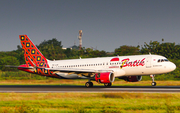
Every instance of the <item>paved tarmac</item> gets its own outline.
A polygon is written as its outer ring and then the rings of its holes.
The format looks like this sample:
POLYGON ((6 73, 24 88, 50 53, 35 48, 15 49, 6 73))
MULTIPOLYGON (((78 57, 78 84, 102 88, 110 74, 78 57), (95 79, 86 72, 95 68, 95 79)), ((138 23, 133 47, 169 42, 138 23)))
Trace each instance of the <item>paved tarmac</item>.
POLYGON ((141 92, 158 93, 180 93, 180 86, 146 86, 114 86, 108 87, 100 86, 96 86, 89 88, 84 87, 86 86, 71 86, 53 85, 0 85, 0 92, 3 93, 8 93, 12 92, 19 93, 50 93, 73 92, 141 92))

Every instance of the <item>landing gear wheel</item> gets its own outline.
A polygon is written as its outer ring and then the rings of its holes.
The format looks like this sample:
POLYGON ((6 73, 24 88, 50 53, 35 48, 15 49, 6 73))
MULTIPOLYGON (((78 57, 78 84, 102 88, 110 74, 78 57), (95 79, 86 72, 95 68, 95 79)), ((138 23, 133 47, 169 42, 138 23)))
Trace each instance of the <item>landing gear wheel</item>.
POLYGON ((93 87, 93 82, 90 82, 90 87, 93 87))
POLYGON ((85 85, 87 88, 92 87, 93 87, 93 83, 91 82, 86 82, 85 85))
POLYGON ((152 82, 151 84, 152 86, 156 86, 156 82, 152 82))
POLYGON ((106 87, 109 87, 113 84, 111 83, 104 83, 105 88, 106 87))
POLYGON ((151 84, 152 86, 156 86, 156 82, 154 82, 155 75, 150 75, 150 76, 152 79, 152 83, 151 84))

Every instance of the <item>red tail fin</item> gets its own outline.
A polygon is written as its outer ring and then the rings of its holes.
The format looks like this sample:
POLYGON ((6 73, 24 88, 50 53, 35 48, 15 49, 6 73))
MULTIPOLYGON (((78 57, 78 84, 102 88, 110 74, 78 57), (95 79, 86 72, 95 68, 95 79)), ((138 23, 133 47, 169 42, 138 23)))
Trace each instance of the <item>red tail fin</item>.
POLYGON ((22 47, 22 48, 24 51, 24 53, 25 61, 28 66, 39 67, 44 67, 49 68, 49 66, 47 60, 43 55, 33 43, 28 37, 27 35, 19 35, 20 40, 22 47))

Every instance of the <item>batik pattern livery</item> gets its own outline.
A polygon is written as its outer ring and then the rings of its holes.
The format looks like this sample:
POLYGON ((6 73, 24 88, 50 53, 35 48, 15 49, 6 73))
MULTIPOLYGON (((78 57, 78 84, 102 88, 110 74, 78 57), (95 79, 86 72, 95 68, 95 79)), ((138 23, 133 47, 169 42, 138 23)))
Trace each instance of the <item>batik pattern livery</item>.
POLYGON ((22 48, 24 52, 25 61, 28 66, 36 67, 40 67, 49 68, 49 66, 46 59, 38 49, 33 43, 27 36, 28 35, 20 35, 19 37, 21 42, 22 48))
POLYGON ((28 37, 27 35, 21 35, 19 36, 23 51, 24 51, 24 56, 26 64, 22 66, 27 67, 34 67, 34 69, 20 69, 22 70, 26 70, 28 72, 37 74, 42 75, 54 77, 58 77, 59 78, 56 74, 53 74, 53 72, 49 70, 44 69, 46 68, 49 68, 48 62, 47 60, 34 44, 28 37))

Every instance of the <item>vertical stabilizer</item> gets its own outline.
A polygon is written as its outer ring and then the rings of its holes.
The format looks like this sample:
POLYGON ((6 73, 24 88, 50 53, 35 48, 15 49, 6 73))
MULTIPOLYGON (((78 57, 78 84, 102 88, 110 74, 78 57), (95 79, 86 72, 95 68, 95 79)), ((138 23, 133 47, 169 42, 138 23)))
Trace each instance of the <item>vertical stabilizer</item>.
POLYGON ((24 56, 26 64, 29 66, 44 68, 47 67, 45 68, 49 68, 49 66, 47 60, 39 50, 30 39, 27 35, 19 35, 20 40, 22 47, 22 48, 24 51, 24 56))

